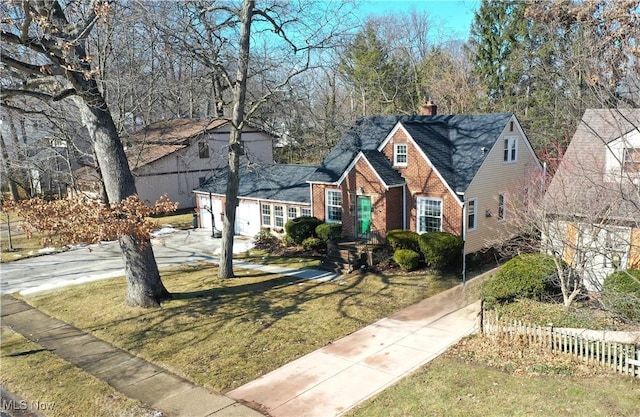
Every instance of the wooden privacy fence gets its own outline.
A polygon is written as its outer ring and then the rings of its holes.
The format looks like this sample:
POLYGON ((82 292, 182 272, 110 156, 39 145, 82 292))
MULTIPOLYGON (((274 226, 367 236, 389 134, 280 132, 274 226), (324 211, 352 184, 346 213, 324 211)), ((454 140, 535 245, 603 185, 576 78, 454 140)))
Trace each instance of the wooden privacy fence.
POLYGON ((517 337, 526 341, 530 344, 535 344, 550 351, 568 354, 587 362, 611 368, 622 375, 630 375, 640 379, 640 346, 636 343, 623 343, 612 341, 589 339, 575 333, 575 330, 554 328, 553 326, 537 326, 517 321, 509 321, 500 319, 495 311, 482 310, 481 327, 483 334, 507 337, 517 337))

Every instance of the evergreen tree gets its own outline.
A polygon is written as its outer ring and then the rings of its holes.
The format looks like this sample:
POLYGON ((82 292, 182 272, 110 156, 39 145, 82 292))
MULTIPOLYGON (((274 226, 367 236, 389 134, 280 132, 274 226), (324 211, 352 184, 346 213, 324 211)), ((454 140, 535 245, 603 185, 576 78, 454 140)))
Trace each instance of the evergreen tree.
POLYGON ((512 58, 519 53, 518 47, 525 41, 527 33, 527 21, 524 16, 526 3, 519 1, 500 1, 482 0, 480 7, 475 14, 471 29, 469 44, 474 56, 474 73, 485 86, 489 107, 494 109, 510 105, 509 97, 514 97, 518 92, 518 87, 523 75, 523 68, 520 61, 512 58))

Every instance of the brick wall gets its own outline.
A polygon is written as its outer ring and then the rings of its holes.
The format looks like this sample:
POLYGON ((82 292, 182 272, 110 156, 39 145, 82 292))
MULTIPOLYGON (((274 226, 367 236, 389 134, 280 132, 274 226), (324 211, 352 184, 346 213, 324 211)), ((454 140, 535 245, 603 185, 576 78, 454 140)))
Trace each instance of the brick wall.
POLYGON ((409 141, 403 129, 398 129, 392 138, 383 148, 383 152, 389 160, 393 162, 393 143, 408 143, 407 167, 396 167, 407 183, 407 208, 408 214, 407 225, 410 230, 416 231, 417 218, 416 201, 417 197, 433 197, 442 199, 443 205, 443 231, 459 235, 462 235, 462 216, 463 210, 458 198, 452 194, 433 169, 429 165, 413 142, 409 141))

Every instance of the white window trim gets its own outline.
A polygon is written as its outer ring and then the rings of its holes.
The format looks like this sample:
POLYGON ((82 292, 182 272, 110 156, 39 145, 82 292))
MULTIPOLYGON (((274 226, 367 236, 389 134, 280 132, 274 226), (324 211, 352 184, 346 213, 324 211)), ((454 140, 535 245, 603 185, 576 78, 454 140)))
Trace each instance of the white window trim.
POLYGON ((507 141, 507 148, 503 150, 503 163, 505 164, 516 163, 518 160, 518 138, 515 136, 504 137, 503 143, 507 141), (508 151, 506 160, 504 157, 504 151, 508 151), (512 156, 515 151, 515 157, 512 156))
POLYGON ((277 229, 281 229, 285 226, 287 219, 287 215, 286 217, 287 211, 286 206, 277 204, 274 204, 272 208, 273 218, 273 227, 277 229), (282 224, 283 225, 277 225, 276 219, 281 218, 282 224), (280 208, 281 212, 281 215, 277 215, 276 212, 276 208, 280 208))
POLYGON ((272 207, 270 204, 266 204, 262 203, 260 207, 261 213, 261 220, 262 226, 271 227, 273 226, 273 212, 272 207), (264 221, 267 214, 269 217, 269 224, 264 221), (269 214, 265 213, 264 208, 268 206, 269 212, 269 214))
POLYGON ((442 231, 443 225, 443 214, 444 210, 443 203, 443 199, 439 198, 431 197, 416 197, 416 230, 419 234, 428 232, 425 230, 420 230, 420 218, 419 209, 420 201, 438 201, 440 204, 440 217, 439 215, 440 223, 440 227, 439 231, 442 231))
MULTIPOLYGON (((326 189, 325 192, 325 222, 330 223, 341 223, 342 220, 329 219, 329 214, 330 212, 329 207, 339 207, 337 206, 330 206, 329 203, 329 194, 332 193, 337 193, 340 197, 340 201, 342 204, 342 194, 340 189, 326 189)), ((340 210, 342 213, 342 208, 340 205, 340 210)))
POLYGON ((394 143, 393 146, 393 165, 396 166, 406 167, 408 162, 408 144, 406 143, 394 143), (406 162, 398 162, 398 149, 400 146, 404 147, 405 151, 404 155, 406 160, 404 161, 406 162))
POLYGON ((468 200, 467 211, 467 220, 466 218, 467 226, 467 231, 473 231, 477 230, 478 224, 478 203, 477 198, 473 198, 475 199, 470 199, 468 200), (474 225, 469 225, 469 214, 473 214, 474 221, 474 225), (472 202, 473 204, 473 213, 469 213, 469 207, 472 202))
POLYGON ((312 213, 311 208, 302 207, 301 209, 300 207, 300 215, 301 217, 306 216, 312 216, 312 213), (305 213, 306 211, 306 215, 305 213))

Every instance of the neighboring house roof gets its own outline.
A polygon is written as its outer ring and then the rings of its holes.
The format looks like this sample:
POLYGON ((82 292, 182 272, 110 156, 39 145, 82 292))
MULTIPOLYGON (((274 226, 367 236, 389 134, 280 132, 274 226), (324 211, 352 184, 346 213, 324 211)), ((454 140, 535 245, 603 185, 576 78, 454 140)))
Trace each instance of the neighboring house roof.
MULTIPOLYGON (((269 164, 249 164, 241 166, 240 173, 240 182, 238 196, 248 198, 310 204, 310 190, 307 181, 309 177, 318 168, 314 166, 269 164)), ((194 191, 204 193, 210 193, 222 195, 226 194, 228 167, 218 172, 194 191)))
POLYGON ((335 183, 339 178, 360 150, 377 150, 397 123, 401 123, 442 176, 456 192, 464 192, 467 188, 488 154, 512 116, 512 112, 499 114, 411 116, 374 116, 360 119, 350 131, 346 133, 311 178, 310 182, 335 183), (484 147, 488 152, 481 152, 484 147))
POLYGON ((220 127, 229 123, 228 119, 217 118, 213 119, 180 119, 164 120, 150 124, 140 131, 124 139, 133 143, 141 142, 166 145, 183 144, 193 137, 198 136, 220 127))
POLYGON ((187 147, 192 139, 216 129, 229 123, 229 119, 173 119, 153 123, 136 133, 123 139, 126 145, 125 151, 130 167, 134 170, 154 162, 187 147))
POLYGON ((640 135, 640 109, 590 109, 585 112, 567 149, 544 198, 545 207, 548 212, 562 215, 581 216, 586 220, 612 222, 620 220, 640 220, 640 183, 634 183, 621 173, 622 165, 617 168, 617 175, 612 176, 606 166, 608 154, 615 150, 613 146, 617 140, 628 134, 640 135))

